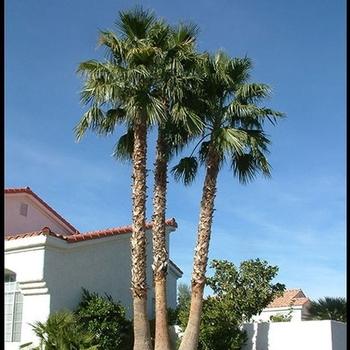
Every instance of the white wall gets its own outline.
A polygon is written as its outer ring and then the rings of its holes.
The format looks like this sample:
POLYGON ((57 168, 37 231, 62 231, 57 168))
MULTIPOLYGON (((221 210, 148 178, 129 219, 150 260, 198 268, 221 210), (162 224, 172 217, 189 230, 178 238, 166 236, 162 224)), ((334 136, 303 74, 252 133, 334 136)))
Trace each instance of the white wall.
POLYGON ((182 273, 181 273, 169 262, 168 268, 167 283, 167 303, 169 308, 175 309, 177 305, 177 280, 182 277, 182 273))
POLYGON ((339 322, 327 320, 322 321, 285 322, 259 323, 244 324, 243 327, 248 333, 249 341, 241 350, 331 350, 346 350, 346 338, 347 324, 339 322))
POLYGON ((307 310, 301 306, 292 306, 292 311, 290 315, 290 307, 269 308, 265 308, 261 313, 260 315, 255 316, 251 317, 254 322, 269 322, 271 316, 282 315, 287 316, 292 315, 291 322, 301 322, 307 313, 307 310))
MULTIPOLYGON (((20 343, 6 343, 5 350, 18 349, 19 345, 36 339, 29 324, 38 321, 45 322, 50 313, 64 308, 75 309, 82 298, 82 288, 86 289, 91 293, 97 293, 101 296, 111 295, 116 302, 120 302, 124 307, 128 307, 127 316, 132 318, 131 265, 130 233, 71 243, 59 238, 48 235, 39 235, 23 238, 5 240, 5 258, 4 267, 14 272, 23 296, 23 309, 22 338, 20 343)), ((5 236, 42 230, 46 226, 50 228, 52 232, 65 235, 75 234, 76 230, 57 213, 28 189, 5 193, 5 236), (21 204, 28 205, 26 215, 20 215, 21 204)), ((147 302, 148 317, 154 317, 153 302, 154 297, 152 263, 152 229, 147 229, 146 234, 148 242, 147 249, 147 281, 149 288, 147 302)), ((167 276, 168 296, 167 294, 168 307, 176 308, 177 279, 181 276, 181 272, 172 266, 167 276)), ((170 225, 166 230, 166 248, 169 253, 169 234, 176 229, 170 225)))
MULTIPOLYGON (((82 288, 86 289, 91 293, 97 293, 101 296, 111 295, 116 302, 120 302, 125 307, 129 307, 126 316, 132 318, 131 269, 130 244, 130 233, 73 243, 55 237, 42 235, 23 238, 15 240, 5 241, 5 268, 15 272, 24 297, 24 302, 21 343, 14 344, 6 343, 6 350, 18 349, 18 345, 34 340, 32 328, 29 324, 38 321, 45 322, 50 313, 65 308, 74 310, 82 299, 82 288)), ((151 270, 152 257, 151 230, 147 230, 146 235, 149 243, 147 247, 147 281, 150 288, 148 293, 147 308, 149 317, 153 316, 153 304, 154 295, 152 269, 151 270)), ((168 306, 174 308, 176 304, 176 280, 178 271, 174 270, 167 275, 168 295, 168 306)), ((167 249, 169 242, 167 238, 167 249)))

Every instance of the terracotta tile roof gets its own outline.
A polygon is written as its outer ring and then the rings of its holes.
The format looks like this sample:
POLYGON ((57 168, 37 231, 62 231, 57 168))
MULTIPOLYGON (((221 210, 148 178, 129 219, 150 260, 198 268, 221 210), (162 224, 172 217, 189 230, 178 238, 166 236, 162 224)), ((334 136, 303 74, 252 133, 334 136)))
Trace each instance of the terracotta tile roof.
POLYGON ((24 187, 26 188, 8 188, 4 189, 4 194, 5 194, 25 193, 30 195, 33 197, 45 207, 58 218, 62 221, 72 230, 77 233, 79 233, 79 231, 66 220, 51 207, 37 195, 28 187, 24 187))
POLYGON ((305 303, 310 302, 310 299, 305 296, 301 289, 294 289, 292 290, 286 290, 283 295, 283 296, 277 298, 269 304, 267 308, 289 307, 289 306, 293 305, 294 306, 303 306, 305 303))
MULTIPOLYGON (((120 227, 107 229, 82 233, 77 232, 77 233, 69 236, 55 233, 51 231, 50 227, 44 227, 41 231, 37 231, 20 234, 5 236, 5 241, 15 240, 30 237, 36 236, 47 235, 55 237, 64 240, 68 243, 73 243, 102 238, 112 236, 130 233, 132 232, 132 225, 120 227)), ((165 221, 166 226, 177 228, 178 225, 174 218, 170 218, 165 221)), ((152 222, 147 222, 146 225, 146 229, 150 229, 154 226, 152 222)))

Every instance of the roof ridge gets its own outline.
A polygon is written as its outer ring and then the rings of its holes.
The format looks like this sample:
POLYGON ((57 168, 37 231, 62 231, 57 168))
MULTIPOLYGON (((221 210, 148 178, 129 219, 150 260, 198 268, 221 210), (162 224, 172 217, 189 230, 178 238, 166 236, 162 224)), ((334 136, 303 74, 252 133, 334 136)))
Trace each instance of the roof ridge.
MULTIPOLYGON (((5 240, 7 241, 36 236, 44 235, 48 235, 63 239, 70 243, 78 242, 83 241, 100 238, 119 235, 130 233, 132 233, 132 226, 130 225, 106 229, 104 229, 82 233, 78 232, 74 234, 70 235, 58 234, 54 232, 47 226, 43 227, 40 231, 35 231, 24 233, 5 236, 5 240)), ((174 218, 172 218, 165 221, 166 226, 171 226, 177 228, 178 226, 174 218)), ((146 225, 146 229, 151 229, 153 226, 153 222, 147 222, 146 225)))
MULTIPOLYGON (((28 187, 18 188, 6 188, 4 189, 4 193, 25 193, 29 194, 39 201, 39 202, 52 212, 52 213, 58 217, 64 222, 75 232, 73 235, 77 234, 81 234, 78 230, 65 219, 55 210, 42 199, 27 186, 28 187)), ((175 228, 179 227, 175 219, 176 218, 167 218, 169 219, 165 219, 165 223, 167 226, 171 226, 175 228)), ((90 231, 85 232, 84 234, 88 234, 97 232, 113 230, 119 229, 121 227, 115 227, 113 228, 90 231)), ((147 222, 146 225, 146 229, 152 228, 153 226, 153 222, 147 222)), ((124 227, 131 230, 132 229, 132 225, 128 225, 126 226, 122 226, 124 229, 124 227)))

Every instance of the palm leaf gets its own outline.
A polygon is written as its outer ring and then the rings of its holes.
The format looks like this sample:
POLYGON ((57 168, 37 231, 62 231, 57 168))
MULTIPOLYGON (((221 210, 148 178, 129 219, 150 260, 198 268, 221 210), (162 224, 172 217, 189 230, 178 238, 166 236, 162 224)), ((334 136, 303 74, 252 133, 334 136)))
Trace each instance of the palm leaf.
POLYGON ((191 184, 194 180, 197 173, 198 167, 198 162, 196 158, 197 157, 185 157, 180 160, 178 164, 173 167, 170 171, 176 181, 182 181, 186 186, 191 184))

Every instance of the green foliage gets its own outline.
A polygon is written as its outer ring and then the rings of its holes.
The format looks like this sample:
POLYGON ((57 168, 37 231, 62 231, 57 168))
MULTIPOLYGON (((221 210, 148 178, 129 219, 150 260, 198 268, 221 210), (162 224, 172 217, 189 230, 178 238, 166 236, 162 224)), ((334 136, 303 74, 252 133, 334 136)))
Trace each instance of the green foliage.
POLYGON ((168 321, 169 325, 180 325, 181 323, 180 319, 179 319, 181 312, 185 312, 186 317, 188 317, 188 311, 190 306, 191 294, 190 288, 185 284, 181 283, 178 286, 178 290, 177 305, 175 309, 169 308, 168 309, 168 321))
POLYGON ((225 260, 213 260, 210 267, 216 269, 213 277, 207 278, 206 283, 213 291, 216 296, 221 300, 226 300, 230 308, 235 315, 235 319, 237 323, 247 322, 251 320, 252 316, 260 314, 265 307, 278 296, 282 296, 286 285, 278 283, 274 284, 270 282, 276 277, 278 270, 278 266, 274 266, 268 265, 267 261, 262 261, 259 259, 251 259, 241 263, 239 269, 232 263, 225 260))
POLYGON ((191 296, 191 292, 189 287, 185 284, 181 283, 178 286, 177 306, 175 310, 173 310, 172 319, 173 323, 169 324, 175 325, 179 325, 181 324, 180 315, 186 315, 183 317, 188 317, 188 311, 190 307, 191 296))
MULTIPOLYGON (((238 270, 233 263, 223 260, 213 260, 210 267, 215 269, 214 275, 206 280, 206 284, 213 290, 214 295, 206 298, 203 302, 199 340, 199 349, 204 350, 214 350, 218 349, 240 350, 247 341, 247 334, 239 328, 240 324, 249 320, 255 315, 260 313, 269 303, 277 297, 282 295, 286 285, 278 283, 274 284, 270 282, 276 275, 278 271, 278 266, 270 266, 267 262, 257 259, 245 261, 241 263, 238 270)), ((189 315, 189 300, 186 300, 185 306, 179 310, 179 325, 183 331, 186 327, 189 315)))
POLYGON ((178 286, 177 307, 179 311, 188 309, 190 301, 191 301, 191 291, 189 287, 185 284, 181 283, 178 286))
MULTIPOLYGON (((178 308, 175 309, 169 308, 167 310, 168 319, 168 323, 169 327, 178 323, 178 308)), ((155 343, 155 318, 153 318, 149 320, 150 331, 152 344, 154 349, 155 343)))
POLYGON ((288 314, 288 315, 281 314, 277 314, 275 315, 271 315, 270 317, 270 321, 273 322, 290 322, 292 318, 292 316, 288 314))
POLYGON ((26 348, 36 350, 43 350, 41 349, 50 350, 94 350, 98 348, 98 346, 93 344, 94 334, 79 327, 79 324, 76 316, 73 311, 67 309, 51 313, 45 323, 37 321, 31 325, 35 334, 39 340, 39 346, 34 347, 32 343, 27 343, 20 346, 21 350, 26 348))
POLYGON ((236 319, 236 315, 230 309, 230 303, 226 300, 221 300, 215 297, 208 298, 204 301, 203 306, 199 339, 200 350, 218 350, 222 349, 233 350, 239 350, 247 342, 248 338, 246 332, 239 329, 236 319))
POLYGON ((273 322, 290 322, 292 318, 293 308, 293 301, 290 305, 288 314, 287 315, 283 314, 279 314, 271 315, 270 317, 270 321, 273 322))
POLYGON ((46 322, 36 322, 32 324, 33 330, 40 342, 38 347, 34 347, 33 343, 27 343, 20 346, 21 349, 44 350, 94 350, 98 349, 105 350, 113 349, 128 350, 133 348, 133 334, 132 321, 126 318, 125 313, 126 309, 119 304, 113 301, 112 297, 106 294, 105 298, 100 297, 97 293, 90 293, 83 287, 83 295, 76 311, 66 310, 66 309, 50 314, 46 322))
POLYGON ((347 323, 347 302, 345 298, 340 297, 336 298, 332 297, 325 297, 319 299, 316 301, 311 301, 311 305, 309 308, 309 312, 310 314, 309 319, 314 320, 332 320, 347 323))
POLYGON ((179 314, 177 307, 176 309, 168 308, 168 324, 171 325, 176 325, 178 321, 178 312, 179 314))
MULTIPOLYGON (((215 297, 211 297, 204 300, 202 309, 200 330, 198 348, 200 350, 218 350, 222 349, 233 350, 237 350, 241 349, 248 339, 245 331, 241 331, 235 319, 236 317, 235 313, 230 309, 230 305, 226 301, 215 297)), ((185 330, 189 315, 189 308, 183 308, 179 313, 179 323, 182 330, 185 330)))
POLYGON ((79 304, 76 313, 81 328, 94 334, 94 340, 93 344, 99 345, 101 349, 132 349, 133 339, 133 334, 132 321, 125 317, 126 309, 120 303, 116 303, 110 295, 105 294, 105 299, 96 293, 90 293, 85 289, 83 287, 83 293, 82 300, 79 304))

